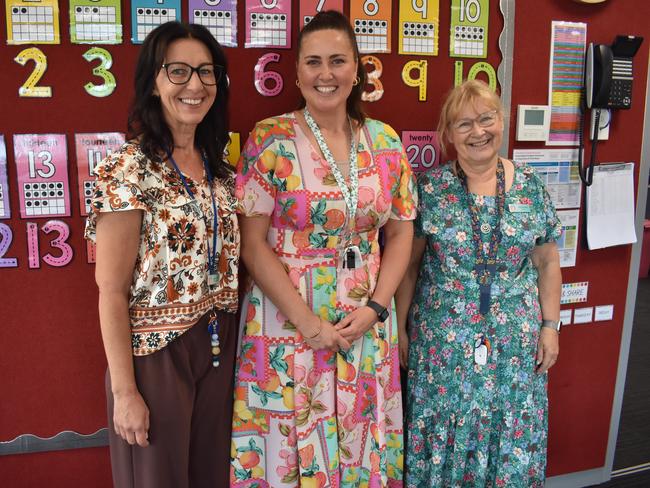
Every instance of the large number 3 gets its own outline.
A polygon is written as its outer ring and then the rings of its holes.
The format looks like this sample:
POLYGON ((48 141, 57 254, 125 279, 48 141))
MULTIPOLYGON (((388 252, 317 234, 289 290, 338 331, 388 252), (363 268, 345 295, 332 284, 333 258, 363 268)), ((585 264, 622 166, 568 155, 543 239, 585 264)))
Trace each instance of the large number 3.
POLYGON ((361 62, 364 66, 369 64, 373 66, 374 70, 367 72, 367 83, 373 85, 374 89, 370 93, 364 90, 362 94, 362 101, 375 102, 382 98, 384 91, 383 85, 380 79, 383 71, 383 66, 381 62, 377 57, 370 55, 362 56, 361 62))
POLYGON ((90 82, 84 85, 84 88, 88 94, 97 97, 105 97, 110 95, 116 88, 116 80, 114 76, 109 70, 112 66, 112 56, 107 50, 97 47, 93 47, 84 53, 83 57, 86 61, 90 62, 97 59, 100 60, 100 64, 92 69, 92 74, 103 79, 104 83, 100 85, 96 85, 90 82))
POLYGON ((33 60, 35 63, 34 69, 28 78, 18 90, 20 97, 52 97, 52 89, 48 86, 35 86, 44 74, 47 68, 47 59, 44 53, 38 48, 32 47, 22 50, 13 60, 24 67, 28 61, 33 60))

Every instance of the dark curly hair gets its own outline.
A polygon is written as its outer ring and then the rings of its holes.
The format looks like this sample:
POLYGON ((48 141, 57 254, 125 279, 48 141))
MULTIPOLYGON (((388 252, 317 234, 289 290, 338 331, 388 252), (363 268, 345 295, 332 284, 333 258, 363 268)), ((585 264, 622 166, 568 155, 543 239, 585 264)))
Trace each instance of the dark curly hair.
POLYGON ((164 62, 164 58, 170 44, 179 39, 196 39, 207 47, 212 57, 213 63, 224 67, 224 72, 218 83, 216 98, 203 120, 198 124, 195 135, 195 146, 206 155, 212 174, 219 178, 224 178, 231 174, 232 167, 223 161, 224 150, 229 140, 229 125, 228 114, 229 86, 227 75, 227 62, 222 48, 209 31, 201 25, 173 21, 162 24, 153 30, 145 39, 141 47, 136 65, 134 86, 135 92, 128 118, 128 138, 138 139, 141 150, 150 160, 158 160, 173 144, 173 137, 164 117, 159 96, 154 96, 155 80, 164 62))
MULTIPOLYGON (((363 125, 366 115, 362 107, 362 102, 361 97, 365 87, 367 79, 366 70, 361 61, 359 50, 354 31, 347 17, 339 11, 331 10, 326 10, 316 14, 309 23, 305 25, 298 35, 297 42, 299 57, 302 46, 303 37, 315 31, 331 29, 343 32, 348 38, 352 47, 355 59, 357 62, 357 76, 359 79, 359 83, 353 86, 350 94, 348 97, 346 106, 349 117, 357 121, 359 125, 363 125)), ((305 108, 306 101, 301 97, 299 108, 305 108)))

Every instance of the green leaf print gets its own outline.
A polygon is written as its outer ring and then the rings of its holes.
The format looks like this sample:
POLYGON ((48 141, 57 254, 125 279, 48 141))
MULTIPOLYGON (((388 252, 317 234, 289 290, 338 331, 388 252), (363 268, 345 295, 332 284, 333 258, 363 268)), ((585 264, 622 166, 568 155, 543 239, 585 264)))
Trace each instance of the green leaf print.
POLYGON ((327 216, 325 215, 326 203, 326 199, 321 199, 316 206, 316 207, 311 209, 311 219, 314 224, 323 225, 327 222, 327 216))

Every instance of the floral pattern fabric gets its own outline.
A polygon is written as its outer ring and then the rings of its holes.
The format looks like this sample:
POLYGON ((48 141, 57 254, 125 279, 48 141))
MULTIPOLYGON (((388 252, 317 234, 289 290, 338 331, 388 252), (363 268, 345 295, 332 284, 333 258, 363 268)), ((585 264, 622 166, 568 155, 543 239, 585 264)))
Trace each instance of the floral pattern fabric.
MULTIPOLYGON (((426 239, 426 247, 409 317, 409 347, 406 425, 408 450, 405 483, 409 487, 543 487, 546 461, 547 415, 546 374, 535 374, 536 351, 541 321, 537 282, 538 275, 529 257, 535 246, 559 239, 561 228, 555 210, 541 181, 528 166, 516 163, 513 185, 507 192, 501 225, 502 237, 498 252, 498 270, 492 289, 491 310, 484 320, 479 313, 479 290, 474 269, 475 256, 470 214, 464 199, 462 185, 447 164, 418 179, 419 201, 416 235, 426 239), (475 363, 474 350, 483 337, 491 344, 485 366, 475 363)), ((480 222, 494 225, 497 216, 495 197, 470 195, 481 210, 480 222)), ((490 236, 488 232, 481 237, 485 247, 490 236)))
MULTIPOLYGON (((402 405, 397 350, 396 322, 392 308, 389 320, 376 324, 346 352, 313 351, 255 283, 249 293, 245 327, 236 375, 232 446, 231 487, 402 487, 403 455, 402 405)), ((346 218, 345 202, 327 162, 321 158, 291 113, 260 122, 250 135, 239 162, 236 189, 244 216, 270 216, 269 244, 284 265, 290 279, 308 305, 323 318, 335 323, 350 311, 365 304, 374 291, 380 265, 378 231, 389 218, 407 220, 415 218, 414 180, 401 143, 393 129, 378 121, 367 119, 361 131, 358 152, 359 176, 359 197, 352 242, 360 248, 364 264, 358 269, 336 269, 340 250, 348 243, 343 241, 346 218)))
POLYGON ((151 161, 141 151, 139 145, 127 142, 121 149, 105 158, 94 170, 96 179, 91 211, 86 222, 85 237, 94 242, 98 213, 132 210, 143 210, 140 243, 129 296, 129 307, 133 353, 137 356, 150 354, 162 348, 187 330, 212 307, 235 313, 238 306, 238 280, 239 236, 233 178, 213 180, 213 191, 218 207, 217 253, 219 281, 218 285, 210 289, 207 282, 207 239, 212 246, 213 210, 209 184, 206 178, 198 184, 185 176, 196 198, 195 202, 188 196, 181 179, 174 169, 160 161, 151 161))

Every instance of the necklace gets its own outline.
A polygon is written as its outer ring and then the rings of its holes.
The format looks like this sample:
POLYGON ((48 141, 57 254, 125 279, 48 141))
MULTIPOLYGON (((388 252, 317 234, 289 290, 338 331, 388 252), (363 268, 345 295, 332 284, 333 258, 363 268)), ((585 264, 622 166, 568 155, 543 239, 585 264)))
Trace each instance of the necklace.
MULTIPOLYGON (((306 106, 304 112, 304 117, 306 122, 318 144, 321 151, 331 169, 333 175, 340 189, 347 207, 348 227, 349 234, 351 234, 353 228, 358 202, 358 175, 357 150, 352 123, 349 117, 348 118, 350 133, 349 166, 349 186, 347 185, 344 177, 339 169, 319 127, 306 106)), ((359 247, 351 244, 351 235, 349 235, 341 263, 342 268, 354 269, 361 266, 362 258, 359 247)))
MULTIPOLYGON (((203 162, 207 177, 210 190, 213 212, 213 223, 212 227, 213 233, 211 247, 209 240, 206 241, 207 251, 208 284, 210 289, 218 286, 217 255, 216 257, 218 220, 216 199, 214 195, 213 186, 214 179, 210 170, 209 165, 204 155, 202 155, 203 162)), ((214 367, 219 367, 219 362, 220 347, 219 338, 219 324, 217 317, 216 310, 212 307, 208 324, 208 329, 211 343, 212 363, 214 367)), ((179 176, 188 195, 194 203, 198 206, 197 200, 186 179, 180 170, 172 155, 171 151, 167 151, 168 158, 179 176)), ((207 230, 209 227, 208 222, 204 212, 200 212, 203 219, 207 230)))
POLYGON ((476 256, 474 269, 477 274, 477 281, 479 285, 480 295, 479 311, 485 317, 489 312, 491 301, 491 289, 497 269, 497 254, 502 236, 500 225, 505 205, 505 171, 500 157, 497 162, 496 175, 497 179, 496 188, 496 199, 497 215, 494 227, 479 224, 479 215, 480 211, 477 205, 470 200, 467 177, 459 164, 457 168, 457 173, 464 191, 463 196, 471 217, 472 235, 476 256), (487 252, 485 253, 481 233, 487 234, 491 231, 487 252))

